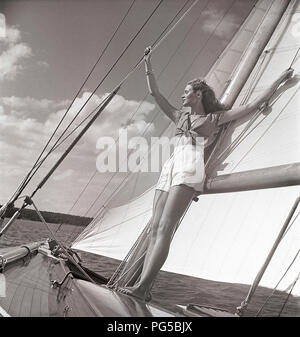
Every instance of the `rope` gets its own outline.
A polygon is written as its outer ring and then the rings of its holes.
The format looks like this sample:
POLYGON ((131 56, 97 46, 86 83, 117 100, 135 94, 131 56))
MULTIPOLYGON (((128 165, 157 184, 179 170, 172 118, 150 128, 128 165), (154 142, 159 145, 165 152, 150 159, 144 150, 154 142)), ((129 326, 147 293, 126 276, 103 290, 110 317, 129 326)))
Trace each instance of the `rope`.
MULTIPOLYGON (((149 232, 151 227, 151 223, 149 222, 130 250, 129 252, 121 263, 118 268, 118 273, 116 272, 112 277, 108 284, 112 287, 116 287, 117 283, 119 283, 139 262, 146 254, 147 250, 138 258, 129 269, 125 271, 124 270, 122 276, 121 274, 117 280, 115 280, 118 275, 117 275, 123 267, 126 267, 126 262, 138 247, 138 246, 141 242, 142 237, 144 233, 149 232)), ((172 234, 172 240, 174 236, 176 231, 180 225, 188 210, 192 202, 192 199, 187 206, 182 216, 175 227, 174 226, 174 230, 172 234)), ((135 275, 134 273, 131 278, 126 282, 129 283, 135 275)))
MULTIPOLYGON (((115 285, 115 283, 113 283, 119 275, 122 269, 125 265, 129 258, 135 250, 140 243, 143 236, 148 230, 150 226, 150 221, 145 227, 133 245, 130 249, 125 257, 113 274, 107 284, 108 287, 114 287, 115 285)), ((144 254, 138 259, 139 261, 144 255, 144 254)), ((131 269, 134 265, 133 266, 127 271, 131 270, 131 269)), ((137 263, 138 261, 134 262, 137 263)), ((125 275, 124 273, 123 278, 125 275)))
POLYGON ((300 213, 300 211, 299 211, 292 222, 291 223, 288 227, 284 234, 282 238, 283 239, 290 229, 298 217, 300 213))
MULTIPOLYGON (((172 27, 164 36, 158 38, 158 41, 155 42, 153 47, 152 50, 153 51, 166 39, 179 23, 190 13, 193 8, 199 1, 200 0, 195 0, 194 2, 189 8, 180 18, 172 27)), ((189 1, 187 1, 182 8, 183 9, 187 3, 189 1)), ((179 13, 176 15, 177 16, 179 13)), ((162 33, 161 35, 163 35, 162 33)))
POLYGON ((261 72, 263 65, 266 59, 266 57, 269 52, 269 50, 265 50, 262 57, 260 62, 256 70, 251 82, 252 82, 249 87, 247 91, 247 93, 243 99, 241 104, 239 105, 243 105, 245 104, 249 101, 250 97, 253 93, 256 83, 257 85, 259 74, 260 76, 262 75, 261 72))
POLYGON ((69 253, 64 246, 59 243, 60 241, 58 240, 48 224, 45 220, 41 213, 38 209, 33 201, 31 199, 31 202, 37 213, 40 219, 44 224, 50 233, 53 239, 57 242, 64 253, 68 258, 70 260, 74 263, 77 267, 87 278, 90 282, 95 283, 95 282, 82 268, 77 262, 69 253))
POLYGON ((289 67, 290 68, 292 68, 293 65, 300 50, 300 47, 299 47, 296 52, 294 57, 289 67))

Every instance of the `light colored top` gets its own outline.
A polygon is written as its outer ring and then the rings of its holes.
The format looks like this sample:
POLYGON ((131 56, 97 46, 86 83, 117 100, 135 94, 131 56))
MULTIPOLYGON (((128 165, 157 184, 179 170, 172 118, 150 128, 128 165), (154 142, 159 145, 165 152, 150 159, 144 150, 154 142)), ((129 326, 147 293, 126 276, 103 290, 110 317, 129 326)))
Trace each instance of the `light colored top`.
POLYGON ((192 137, 193 143, 195 146, 196 142, 196 138, 200 137, 204 138, 204 146, 206 147, 213 143, 217 135, 220 128, 218 125, 220 114, 216 113, 212 113, 205 115, 193 115, 188 112, 182 112, 182 113, 177 123, 176 128, 175 136, 180 136, 184 135, 187 137, 192 137))

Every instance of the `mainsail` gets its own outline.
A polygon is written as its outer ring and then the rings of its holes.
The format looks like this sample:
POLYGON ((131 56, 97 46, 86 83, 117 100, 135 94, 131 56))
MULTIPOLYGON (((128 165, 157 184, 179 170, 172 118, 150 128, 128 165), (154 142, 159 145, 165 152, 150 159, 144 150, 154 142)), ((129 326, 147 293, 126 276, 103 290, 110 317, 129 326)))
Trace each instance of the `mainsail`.
MULTIPOLYGON (((168 271, 213 280, 236 283, 251 283, 265 259, 300 190, 298 186, 199 196, 198 202, 191 205, 173 239, 169 256, 162 269, 168 271)), ((209 171, 212 176, 300 162, 299 125, 299 107, 300 101, 299 84, 295 81, 273 100, 269 109, 254 118, 251 116, 232 124, 227 129, 221 145, 214 154, 209 171), (242 134, 246 127, 246 133, 242 134)), ((72 248, 122 260, 144 228, 151 216, 155 185, 135 199, 122 206, 111 208, 83 231, 73 244, 72 248)), ((291 1, 289 6, 238 97, 235 105, 243 104, 254 98, 265 88, 285 69, 289 67, 300 45, 300 37, 295 25, 300 6, 299 1, 291 1)), ((259 1, 248 19, 207 76, 208 81, 220 94, 235 67, 231 62, 233 54, 237 63, 240 59, 246 46, 244 41, 249 41, 256 28, 272 10, 273 1, 259 1)), ((273 288, 287 269, 299 250, 300 230, 296 212, 289 227, 261 281, 261 285, 273 288)), ((300 259, 297 258, 277 288, 286 291, 298 275, 300 268, 300 259)), ((298 55, 292 63, 297 72, 300 64, 298 55)), ((293 294, 300 294, 300 282, 293 289, 293 294)))

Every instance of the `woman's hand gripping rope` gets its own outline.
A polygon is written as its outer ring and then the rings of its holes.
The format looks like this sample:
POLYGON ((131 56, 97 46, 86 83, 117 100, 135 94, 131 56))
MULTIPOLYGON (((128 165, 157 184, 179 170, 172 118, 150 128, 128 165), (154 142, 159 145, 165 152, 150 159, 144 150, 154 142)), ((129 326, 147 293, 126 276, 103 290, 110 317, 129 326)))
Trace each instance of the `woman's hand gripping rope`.
POLYGON ((144 52, 144 58, 146 69, 146 75, 149 75, 151 72, 152 71, 150 63, 150 59, 152 51, 152 50, 151 46, 150 46, 146 48, 144 52))
POLYGON ((294 70, 293 68, 288 68, 281 74, 275 83, 274 90, 271 94, 265 101, 260 104, 259 109, 261 112, 267 109, 270 101, 275 92, 281 84, 283 84, 293 78, 294 70))

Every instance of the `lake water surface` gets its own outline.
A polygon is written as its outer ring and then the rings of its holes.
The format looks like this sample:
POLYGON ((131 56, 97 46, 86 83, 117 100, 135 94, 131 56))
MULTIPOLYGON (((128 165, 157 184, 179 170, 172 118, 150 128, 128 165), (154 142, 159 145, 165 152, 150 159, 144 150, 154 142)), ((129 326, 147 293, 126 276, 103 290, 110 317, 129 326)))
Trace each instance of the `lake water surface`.
MULTIPOLYGON (((195 303, 212 306, 224 309, 234 313, 236 308, 246 298, 250 285, 225 283, 202 279, 166 272, 160 272, 152 290, 154 303, 172 310, 175 304, 183 304, 195 303)), ((9 229, 0 240, 0 248, 9 247, 50 238, 49 230, 40 222, 25 220, 17 220, 9 229)), ((84 253, 82 256, 84 261, 83 265, 106 277, 110 277, 118 266, 120 261, 104 257, 84 253)), ((83 227, 70 225, 66 225, 60 226, 56 224, 50 224, 51 230, 55 232, 58 240, 65 244, 69 245, 83 229, 83 227)), ((277 291, 262 311, 261 316, 278 316, 286 299, 288 294, 284 292, 277 291)), ((255 316, 258 311, 264 303, 267 297, 271 294, 272 290, 264 287, 259 287, 256 292, 244 316, 255 316)), ((295 297, 291 296, 285 306, 281 316, 300 317, 300 297, 295 297)))

